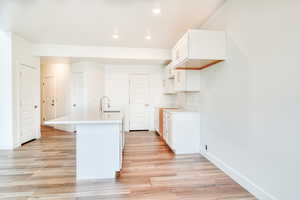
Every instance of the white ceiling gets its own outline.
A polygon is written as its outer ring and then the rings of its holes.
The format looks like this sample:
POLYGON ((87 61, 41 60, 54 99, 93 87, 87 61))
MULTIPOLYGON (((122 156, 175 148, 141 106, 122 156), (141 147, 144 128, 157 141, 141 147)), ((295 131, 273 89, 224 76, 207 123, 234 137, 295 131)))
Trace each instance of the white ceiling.
POLYGON ((148 48, 170 48, 181 35, 189 28, 197 28, 226 0, 0 0, 0 28, 5 30, 14 32, 27 39, 37 43, 46 43, 76 45, 127 46, 125 47, 148 48), (158 4, 161 6, 161 16, 154 16, 151 9, 158 4), (120 36, 119 40, 113 40, 112 35, 116 28, 120 36), (144 38, 148 30, 153 38, 149 41, 144 38))

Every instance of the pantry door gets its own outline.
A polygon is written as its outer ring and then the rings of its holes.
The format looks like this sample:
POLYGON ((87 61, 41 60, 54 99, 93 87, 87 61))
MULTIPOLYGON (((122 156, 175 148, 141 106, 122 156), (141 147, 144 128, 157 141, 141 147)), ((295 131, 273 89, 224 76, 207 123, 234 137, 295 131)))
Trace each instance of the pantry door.
POLYGON ((130 75, 129 90, 129 126, 130 130, 149 130, 149 75, 147 74, 132 74, 134 75, 130 75))
POLYGON ((56 85, 55 76, 45 76, 43 80, 43 121, 51 120, 55 118, 56 116, 56 85))

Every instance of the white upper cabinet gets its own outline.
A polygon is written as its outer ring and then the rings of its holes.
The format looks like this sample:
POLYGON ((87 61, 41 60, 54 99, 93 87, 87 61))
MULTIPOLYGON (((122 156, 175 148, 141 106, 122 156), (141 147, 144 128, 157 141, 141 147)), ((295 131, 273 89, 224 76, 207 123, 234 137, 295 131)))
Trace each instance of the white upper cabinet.
POLYGON ((164 87, 164 94, 176 94, 176 91, 174 89, 174 79, 165 79, 163 83, 164 87))
POLYGON ((174 79, 175 75, 175 70, 173 66, 173 63, 170 63, 170 64, 166 66, 165 71, 165 77, 169 79, 174 79))
POLYGON ((171 63, 165 67, 164 72, 164 80, 163 82, 164 94, 176 94, 175 90, 174 89, 174 83, 175 71, 172 64, 171 63))
POLYGON ((172 50, 172 63, 175 68, 190 68, 201 69, 201 67, 205 67, 207 65, 211 65, 226 59, 226 35, 224 31, 197 30, 189 30, 177 43, 172 50))

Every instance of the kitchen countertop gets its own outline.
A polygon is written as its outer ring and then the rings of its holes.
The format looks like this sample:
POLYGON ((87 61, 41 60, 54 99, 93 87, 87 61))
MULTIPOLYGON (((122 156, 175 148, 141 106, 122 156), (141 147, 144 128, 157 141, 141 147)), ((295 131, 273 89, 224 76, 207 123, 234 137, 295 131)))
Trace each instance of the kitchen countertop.
POLYGON ((45 125, 58 125, 77 124, 105 124, 122 123, 123 118, 123 114, 121 113, 110 113, 92 112, 75 112, 77 113, 72 113, 68 115, 44 122, 45 125))

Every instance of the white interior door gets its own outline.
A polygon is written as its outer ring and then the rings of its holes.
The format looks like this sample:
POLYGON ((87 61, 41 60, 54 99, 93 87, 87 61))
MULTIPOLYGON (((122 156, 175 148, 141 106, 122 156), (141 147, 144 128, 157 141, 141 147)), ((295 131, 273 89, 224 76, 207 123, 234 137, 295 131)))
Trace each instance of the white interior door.
POLYGON ((39 125, 37 119, 39 117, 38 108, 38 103, 39 99, 37 98, 39 91, 39 75, 38 71, 32 68, 25 66, 21 65, 20 68, 20 143, 24 143, 33 139, 37 138, 38 134, 38 127, 39 125))
POLYGON ((130 130, 149 130, 149 114, 148 110, 149 104, 148 100, 149 96, 149 79, 147 74, 136 74, 130 76, 130 80, 129 93, 130 102, 129 109, 130 109, 129 113, 130 117, 129 122, 129 126, 130 130))
POLYGON ((72 112, 80 112, 84 110, 84 74, 82 73, 72 73, 72 80, 71 99, 72 109, 71 107, 72 112))
POLYGON ((56 116, 56 110, 55 103, 56 98, 55 83, 55 77, 53 76, 46 76, 48 77, 44 77, 43 84, 43 121, 54 119, 56 116))

